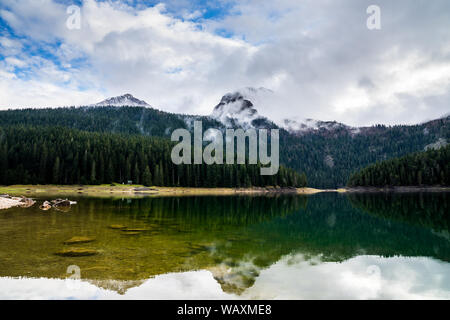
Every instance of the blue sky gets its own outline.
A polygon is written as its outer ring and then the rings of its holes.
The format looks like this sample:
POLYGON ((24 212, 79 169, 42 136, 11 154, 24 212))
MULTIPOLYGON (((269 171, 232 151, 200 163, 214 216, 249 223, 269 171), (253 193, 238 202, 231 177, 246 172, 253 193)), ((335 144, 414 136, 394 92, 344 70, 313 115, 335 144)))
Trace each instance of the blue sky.
MULTIPOLYGON (((177 0, 163 2, 166 7, 166 12, 171 15, 183 21, 191 21, 200 23, 206 20, 212 20, 221 19, 230 14, 240 14, 236 12, 232 13, 233 1, 212 1, 200 0, 178 1, 177 0), (186 17, 186 13, 193 13, 193 17, 186 17)), ((24 45, 23 51, 28 54, 41 57, 50 60, 61 68, 65 68, 54 54, 56 50, 63 42, 59 39, 54 39, 54 41, 42 44, 35 40, 31 37, 27 37, 22 34, 18 33, 0 16, 0 34, 9 38, 20 40, 24 45)), ((130 0, 122 2, 133 8, 140 9, 157 6, 162 1, 157 1, 130 0)), ((84 1, 80 0, 59 0, 54 2, 67 6, 74 5, 82 7, 84 1)), ((232 37, 234 33, 224 28, 217 28, 214 32, 223 37, 232 37)), ((75 67, 87 62, 85 58, 71 60, 71 65, 75 67)), ((16 75, 21 77, 26 75, 27 68, 16 68, 16 75)), ((100 2, 108 3, 108 0, 101 0, 100 2)), ((8 5, 4 8, 8 11, 8 5)), ((4 59, 4 56, 0 56, 0 59, 4 59)), ((122 1, 114 1, 119 3, 122 1)))
MULTIPOLYGON (((153 7, 160 3, 164 3, 168 13, 180 18, 183 18, 183 12, 193 12, 197 11, 201 14, 199 17, 191 19, 190 20, 198 21, 204 19, 220 19, 227 15, 232 13, 234 5, 237 2, 233 0, 222 1, 214 0, 175 0, 169 1, 147 0, 128 0, 126 1, 117 1, 126 4, 131 7, 139 9, 153 7)), ((75 5, 82 6, 83 1, 79 0, 71 1, 73 0, 59 0, 55 2, 69 6, 70 5, 75 5)), ((108 0, 101 0, 97 2, 108 2, 108 0)))
POLYGON ((381 30, 367 29, 367 7, 373 2, 366 0, 344 0, 337 2, 322 0, 293 0, 189 1, 185 0, 159 1, 131 1, 3 0, 0 4, 0 108, 38 107, 91 104, 112 96, 130 93, 159 109, 175 112, 209 114, 225 93, 249 87, 270 89, 273 94, 254 97, 258 112, 277 121, 287 118, 309 118, 340 121, 352 125, 415 123, 439 117, 449 112, 450 84, 450 4, 444 0, 436 0, 431 5, 426 1, 377 1, 381 11, 381 30), (67 28, 67 7, 76 4, 80 9, 80 29, 67 28))

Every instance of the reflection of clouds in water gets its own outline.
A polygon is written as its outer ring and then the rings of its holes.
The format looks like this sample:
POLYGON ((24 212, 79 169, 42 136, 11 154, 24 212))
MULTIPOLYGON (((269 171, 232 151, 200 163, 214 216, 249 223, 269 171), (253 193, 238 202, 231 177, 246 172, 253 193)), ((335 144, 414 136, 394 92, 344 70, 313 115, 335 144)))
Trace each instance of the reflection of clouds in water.
POLYGON ((192 271, 194 272, 175 273, 162 275, 145 281, 142 285, 128 289, 123 296, 114 291, 103 289, 84 281, 80 281, 80 286, 76 289, 70 289, 66 282, 72 280, 37 278, 32 279, 20 278, 0 278, 0 299, 234 299, 234 296, 223 292, 220 286, 214 279, 209 271, 192 271))
POLYGON ((207 269, 212 272, 214 278, 220 283, 223 290, 227 292, 238 293, 242 293, 246 289, 251 286, 259 274, 260 267, 259 267, 254 264, 252 259, 248 257, 244 257, 244 259, 236 263, 231 260, 226 260, 219 264, 213 267, 207 269))
POLYGON ((418 299, 437 298, 450 299, 450 264, 427 258, 409 258, 401 257, 385 258, 374 256, 359 256, 340 263, 328 262, 311 265, 310 261, 305 260, 301 254, 293 257, 285 257, 266 270, 262 270, 253 287, 249 288, 242 297, 251 299, 255 298, 268 299, 418 299))
POLYGON ((294 255, 285 257, 268 268, 261 271, 253 286, 244 291, 241 296, 225 293, 209 271, 200 271, 166 274, 148 280, 136 287, 128 289, 124 295, 120 295, 116 292, 99 288, 92 284, 82 281, 79 289, 70 290, 65 282, 75 280, 48 279, 0 278, 0 299, 151 299, 232 299, 236 298, 253 299, 418 299, 437 298, 450 299, 450 264, 428 258, 410 258, 400 257, 384 258, 376 256, 359 256, 340 263, 330 262, 322 262, 319 258, 305 259, 303 255, 294 255))

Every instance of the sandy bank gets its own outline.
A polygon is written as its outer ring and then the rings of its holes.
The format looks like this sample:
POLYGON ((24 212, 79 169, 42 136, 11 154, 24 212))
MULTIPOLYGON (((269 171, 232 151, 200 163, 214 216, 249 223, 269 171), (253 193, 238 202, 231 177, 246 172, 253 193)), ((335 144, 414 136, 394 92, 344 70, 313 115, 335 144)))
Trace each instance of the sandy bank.
POLYGON ((300 194, 307 195, 322 192, 341 192, 338 190, 323 190, 311 188, 275 188, 271 187, 265 188, 194 188, 172 187, 146 187, 139 185, 126 185, 117 184, 113 185, 24 185, 0 186, 0 193, 7 193, 11 195, 59 196, 57 195, 74 196, 79 195, 101 197, 131 197, 154 196, 185 196, 208 195, 231 195, 286 194, 300 194))

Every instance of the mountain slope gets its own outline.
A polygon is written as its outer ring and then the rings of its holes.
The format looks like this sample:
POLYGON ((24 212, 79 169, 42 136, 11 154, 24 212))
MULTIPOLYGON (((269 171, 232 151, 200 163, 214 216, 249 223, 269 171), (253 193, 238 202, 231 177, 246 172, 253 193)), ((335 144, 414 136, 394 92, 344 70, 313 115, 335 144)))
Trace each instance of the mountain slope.
POLYGON ((306 183, 305 177, 291 169, 280 167, 278 173, 272 176, 260 176, 260 165, 253 164, 237 165, 239 164, 227 165, 185 164, 177 166, 171 161, 171 151, 174 143, 166 139, 136 135, 128 135, 90 132, 58 127, 30 127, 13 126, 0 129, 0 184, 101 184, 114 182, 125 183, 130 180, 137 184, 164 186, 199 187, 260 187, 277 185, 283 187, 303 187, 306 183))
MULTIPOLYGON (((309 130, 303 130, 299 133, 280 129, 280 163, 297 171, 306 173, 309 186, 323 188, 333 188, 346 185, 348 179, 352 173, 372 163, 405 155, 414 152, 422 151, 438 142, 442 144, 450 141, 450 116, 416 125, 377 126, 354 129, 345 125, 331 125, 309 130)), ((254 103, 244 94, 231 94, 223 97, 213 112, 213 117, 177 114, 165 112, 149 107, 113 107, 109 106, 97 107, 92 106, 49 109, 32 109, 0 111, 0 127, 7 127, 12 125, 31 126, 59 126, 93 132, 109 132, 170 138, 171 132, 178 128, 192 129, 193 120, 202 120, 204 130, 211 127, 223 130, 228 126, 235 127, 279 128, 276 124, 258 113, 254 103), (233 111, 238 111, 237 116, 233 111)))
POLYGON ((437 185, 450 186, 450 145, 436 149, 430 149, 426 151, 411 154, 398 158, 383 161, 369 166, 352 175, 349 180, 348 185, 352 187, 360 186, 373 187, 396 186, 420 186, 424 185, 429 186, 437 185))

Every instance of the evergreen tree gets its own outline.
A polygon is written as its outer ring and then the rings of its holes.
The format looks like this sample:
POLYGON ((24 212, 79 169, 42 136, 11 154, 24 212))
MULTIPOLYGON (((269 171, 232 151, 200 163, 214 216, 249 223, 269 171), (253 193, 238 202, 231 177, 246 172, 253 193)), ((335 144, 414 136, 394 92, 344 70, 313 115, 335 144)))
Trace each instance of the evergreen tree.
POLYGON ((71 184, 76 183, 87 184, 121 182, 129 180, 148 185, 198 187, 236 187, 265 186, 276 180, 283 181, 283 186, 306 186, 306 179, 292 169, 281 167, 277 176, 260 176, 260 165, 209 165, 203 164, 193 165, 173 165, 170 155, 174 143, 166 139, 106 133, 93 133, 58 127, 35 127, 11 126, 0 130, 0 152, 0 183, 11 184, 38 183, 71 184))
POLYGON ((91 184, 95 184, 96 182, 96 163, 94 159, 91 164, 90 181, 91 184))
POLYGON ((53 173, 53 177, 52 177, 54 185, 60 182, 60 160, 58 156, 57 156, 55 160, 52 173, 53 173))
POLYGON ((372 186, 376 187, 393 186, 402 186, 441 185, 446 186, 450 185, 450 174, 449 170, 450 156, 450 145, 436 150, 430 150, 423 152, 413 153, 400 158, 393 159, 375 163, 353 174, 349 180, 348 185, 352 187, 357 186, 372 186))
POLYGON ((148 165, 147 165, 144 171, 143 176, 143 185, 147 186, 151 186, 152 184, 152 176, 148 165))

